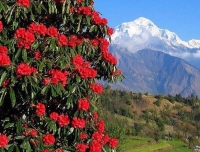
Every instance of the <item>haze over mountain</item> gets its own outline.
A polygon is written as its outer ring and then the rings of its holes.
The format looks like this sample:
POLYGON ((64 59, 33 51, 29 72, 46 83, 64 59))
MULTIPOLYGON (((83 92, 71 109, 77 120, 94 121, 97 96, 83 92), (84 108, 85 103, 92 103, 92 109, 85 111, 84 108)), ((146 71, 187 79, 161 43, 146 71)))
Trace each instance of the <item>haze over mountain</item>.
POLYGON ((130 53, 134 53, 145 48, 161 51, 170 55, 179 57, 189 62, 195 66, 200 68, 200 62, 198 61, 200 58, 200 40, 197 40, 193 39, 187 42, 180 39, 175 33, 170 31, 166 29, 161 29, 155 25, 152 21, 143 17, 141 17, 131 22, 123 23, 115 28, 115 32, 112 36, 112 44, 110 45, 114 45, 120 48, 126 48, 126 51, 130 53))
POLYGON ((148 19, 144 18, 139 18, 132 22, 124 23, 116 27, 114 33, 112 37, 112 42, 110 46, 110 51, 118 58, 119 62, 118 66, 122 71, 126 78, 124 81, 111 86, 114 88, 129 90, 136 92, 148 92, 152 94, 172 94, 174 95, 180 93, 184 96, 192 95, 190 94, 193 93, 200 96, 200 87, 199 83, 200 79, 200 69, 195 67, 200 67, 198 63, 200 58, 200 40, 191 40, 187 42, 182 40, 174 33, 166 29, 161 29, 156 26, 153 22, 148 19))

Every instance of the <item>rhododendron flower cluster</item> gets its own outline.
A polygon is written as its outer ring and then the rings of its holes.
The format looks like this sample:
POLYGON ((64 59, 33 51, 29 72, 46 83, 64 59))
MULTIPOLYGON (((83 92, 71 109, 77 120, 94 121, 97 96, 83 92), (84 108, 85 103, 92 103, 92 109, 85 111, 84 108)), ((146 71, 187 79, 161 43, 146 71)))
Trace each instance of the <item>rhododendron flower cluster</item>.
POLYGON ((5 46, 0 46, 0 67, 3 66, 1 67, 8 66, 12 63, 11 62, 10 58, 7 54, 8 52, 8 48, 5 46))
POLYGON ((78 109, 85 111, 87 111, 89 108, 90 104, 88 100, 86 99, 79 99, 78 102, 78 109))
POLYGON ((24 6, 28 8, 30 5, 30 0, 17 0, 17 4, 20 6, 24 6))
POLYGON ((66 126, 70 123, 69 116, 67 115, 62 114, 60 115, 59 116, 57 120, 58 123, 61 127, 66 126))
POLYGON ((48 72, 51 76, 51 83, 54 84, 58 84, 60 81, 63 87, 64 86, 66 85, 67 78, 67 74, 69 74, 65 71, 63 72, 57 69, 52 69, 48 72))
POLYGON ((90 84, 90 88, 94 93, 95 94, 101 94, 103 92, 103 88, 101 84, 97 83, 93 83, 95 84, 90 84))
POLYGON ((95 78, 97 74, 97 71, 94 69, 90 67, 90 63, 88 62, 84 62, 83 57, 80 55, 78 53, 72 61, 72 64, 73 62, 75 68, 74 69, 80 74, 81 78, 85 79, 90 78, 95 78))
POLYGON ((29 28, 29 32, 30 31, 33 33, 44 36, 47 34, 47 28, 44 24, 40 23, 40 24, 35 23, 31 23, 29 26, 28 30, 29 28))
POLYGON ((46 108, 44 104, 40 103, 39 102, 36 106, 36 114, 40 116, 44 115, 46 111, 46 108))
POLYGON ((24 28, 20 28, 18 29, 17 29, 15 33, 15 37, 17 38, 17 47, 22 48, 24 47, 26 49, 30 49, 30 48, 32 44, 35 40, 35 36, 34 33, 30 32, 32 31, 27 30, 24 28))
POLYGON ((19 76, 31 76, 29 75, 33 74, 37 73, 37 69, 28 65, 28 64, 25 63, 21 63, 17 66, 16 70, 16 74, 19 76))
POLYGON ((0 148, 3 148, 7 146, 9 141, 8 137, 6 135, 2 134, 0 134, 0 148))
POLYGON ((51 134, 45 134, 47 135, 43 135, 42 138, 43 141, 45 145, 51 145, 55 143, 55 137, 51 134))
POLYGON ((86 121, 84 119, 80 118, 74 117, 72 121, 72 126, 75 128, 81 128, 81 129, 85 127, 86 123, 86 121))

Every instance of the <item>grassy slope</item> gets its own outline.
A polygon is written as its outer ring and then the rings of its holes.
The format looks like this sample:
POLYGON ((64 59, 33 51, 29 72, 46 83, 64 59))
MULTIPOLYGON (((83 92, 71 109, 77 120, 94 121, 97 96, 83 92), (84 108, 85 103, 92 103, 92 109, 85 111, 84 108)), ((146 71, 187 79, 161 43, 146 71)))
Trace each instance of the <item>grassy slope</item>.
POLYGON ((119 151, 122 152, 161 152, 159 151, 166 152, 194 152, 194 150, 190 149, 187 148, 185 143, 184 143, 180 141, 173 141, 159 140, 159 141, 157 144, 153 139, 149 138, 131 137, 126 137, 124 140, 124 142, 120 144, 119 151))

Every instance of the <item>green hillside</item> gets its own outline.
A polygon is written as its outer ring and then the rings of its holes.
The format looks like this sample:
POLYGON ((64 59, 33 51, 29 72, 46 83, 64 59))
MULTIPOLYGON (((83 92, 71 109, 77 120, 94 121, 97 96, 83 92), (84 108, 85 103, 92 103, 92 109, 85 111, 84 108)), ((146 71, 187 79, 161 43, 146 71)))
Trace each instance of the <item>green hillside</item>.
MULTIPOLYGON (((181 141, 186 144, 186 149, 187 147, 191 148, 195 145, 200 145, 200 139, 199 141, 200 131, 200 101, 197 96, 191 94, 191 96, 184 98, 179 94, 174 96, 170 95, 166 96, 160 95, 150 95, 147 93, 143 94, 139 93, 128 92, 117 90, 112 90, 109 86, 106 87, 102 96, 99 103, 101 107, 102 111, 101 116, 106 120, 107 130, 110 134, 119 138, 121 142, 122 148, 125 143, 122 142, 126 141, 125 136, 138 137, 146 139, 146 138, 150 138, 149 140, 160 144, 154 144, 151 146, 159 146, 154 150, 159 150, 160 145, 163 149, 165 146, 167 150, 172 149, 177 147, 172 144, 164 142, 159 142, 162 140, 169 142, 176 141, 181 141)), ((137 142, 131 142, 131 146, 132 145, 136 144, 136 148, 138 146, 137 142)), ((138 144, 142 143, 140 140, 138 144)))

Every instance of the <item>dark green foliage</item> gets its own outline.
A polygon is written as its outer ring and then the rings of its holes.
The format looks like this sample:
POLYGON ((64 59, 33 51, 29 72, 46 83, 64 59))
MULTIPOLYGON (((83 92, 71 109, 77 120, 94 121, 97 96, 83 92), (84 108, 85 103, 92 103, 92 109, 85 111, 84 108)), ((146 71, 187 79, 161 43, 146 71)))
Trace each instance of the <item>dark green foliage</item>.
POLYGON ((161 101, 161 99, 157 99, 154 103, 156 106, 160 107, 162 99, 161 101))

